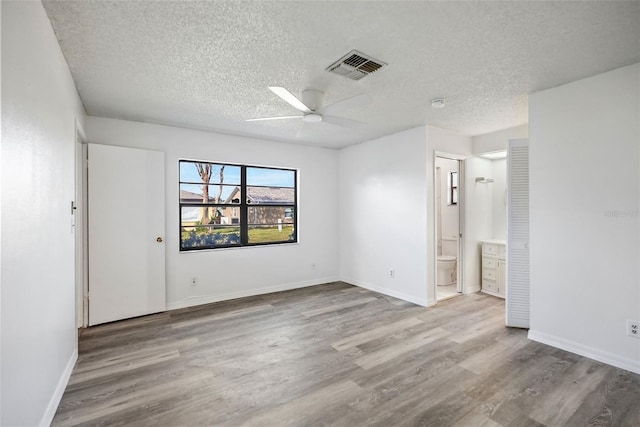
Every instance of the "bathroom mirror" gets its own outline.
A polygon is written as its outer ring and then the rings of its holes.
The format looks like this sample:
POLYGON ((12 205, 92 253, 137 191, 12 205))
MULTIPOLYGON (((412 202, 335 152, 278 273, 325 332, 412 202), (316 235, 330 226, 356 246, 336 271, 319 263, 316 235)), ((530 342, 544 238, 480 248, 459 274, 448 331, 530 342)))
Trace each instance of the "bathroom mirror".
POLYGON ((457 170, 449 173, 448 180, 448 184, 447 205, 458 205, 458 174, 457 170))

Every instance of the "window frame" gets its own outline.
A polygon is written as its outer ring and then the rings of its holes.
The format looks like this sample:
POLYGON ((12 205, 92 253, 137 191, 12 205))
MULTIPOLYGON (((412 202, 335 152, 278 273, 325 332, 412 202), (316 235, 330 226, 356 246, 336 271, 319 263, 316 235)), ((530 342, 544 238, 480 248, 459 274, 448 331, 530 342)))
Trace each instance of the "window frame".
MULTIPOLYGON (((185 252, 261 246, 266 246, 298 243, 298 169, 264 166, 186 159, 178 159, 178 208, 179 212, 178 231, 179 252, 185 252), (240 190, 240 203, 206 203, 182 202, 181 191, 181 185, 204 185, 204 183, 198 183, 190 181, 182 181, 180 173, 182 163, 201 164, 210 164, 214 166, 228 166, 240 168, 240 184, 236 184, 240 190), (184 207, 208 208, 207 207, 216 209, 235 208, 239 209, 239 224, 228 223, 229 226, 239 226, 240 240, 238 244, 212 245, 193 247, 184 247, 182 236, 184 226, 182 220, 184 207), (269 207, 291 209, 293 217, 293 231, 291 240, 262 242, 249 242, 249 223, 248 212, 250 207, 269 207), (271 188, 275 186, 247 185, 247 172, 247 168, 285 171, 293 173, 293 187, 275 187, 279 188, 293 188, 293 203, 280 203, 252 204, 248 202, 247 187, 264 187, 271 188)), ((224 185, 236 185, 232 184, 218 183, 216 184, 207 184, 211 186, 224 185)))
POLYGON ((458 182, 459 176, 458 171, 451 171, 448 175, 448 205, 453 206, 458 205, 458 182), (456 185, 454 185, 454 173, 456 180, 456 185))

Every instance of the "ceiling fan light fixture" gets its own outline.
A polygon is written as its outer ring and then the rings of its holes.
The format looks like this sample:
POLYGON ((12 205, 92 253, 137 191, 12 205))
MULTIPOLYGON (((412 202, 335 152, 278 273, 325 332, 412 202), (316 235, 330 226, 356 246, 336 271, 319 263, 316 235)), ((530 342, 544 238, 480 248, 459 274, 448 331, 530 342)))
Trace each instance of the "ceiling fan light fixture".
POLYGON ((303 116, 303 122, 308 123, 318 123, 322 121, 322 116, 318 114, 312 113, 311 113, 303 116))

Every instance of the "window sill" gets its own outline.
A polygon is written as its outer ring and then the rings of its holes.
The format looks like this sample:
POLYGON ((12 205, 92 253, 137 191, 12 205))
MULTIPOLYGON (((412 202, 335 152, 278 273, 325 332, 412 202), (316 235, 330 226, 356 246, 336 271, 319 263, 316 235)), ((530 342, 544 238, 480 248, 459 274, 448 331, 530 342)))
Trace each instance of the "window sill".
POLYGON ((241 250, 261 248, 288 247, 286 246, 297 245, 301 243, 300 242, 286 242, 273 244, 251 245, 230 247, 198 249, 182 251, 180 250, 177 252, 180 254, 189 254, 205 252, 216 252, 232 250, 232 251, 241 250))

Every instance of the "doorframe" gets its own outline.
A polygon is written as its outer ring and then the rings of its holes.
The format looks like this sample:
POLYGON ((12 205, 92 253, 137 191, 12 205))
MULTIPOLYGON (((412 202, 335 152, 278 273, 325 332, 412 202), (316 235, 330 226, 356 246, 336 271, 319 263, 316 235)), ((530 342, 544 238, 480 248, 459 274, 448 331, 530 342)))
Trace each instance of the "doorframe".
POLYGON ((443 158, 458 161, 458 198, 459 220, 458 253, 457 265, 458 293, 464 294, 464 270, 463 266, 465 241, 465 199, 466 189, 464 160, 469 156, 434 150, 432 168, 433 174, 431 192, 432 205, 433 209, 430 213, 434 218, 433 233, 434 239, 431 243, 434 249, 432 258, 430 261, 431 266, 434 297, 436 304, 438 303, 437 286, 437 238, 438 234, 437 223, 437 208, 436 204, 437 200, 436 193, 436 158, 443 158))
POLYGON ((74 268, 75 272, 76 318, 76 328, 83 328, 88 326, 88 252, 87 211, 86 207, 87 195, 87 148, 86 137, 83 130, 76 121, 75 126, 74 164, 75 168, 74 174, 75 192, 74 199, 75 207, 74 211, 75 247, 75 261, 74 268))

